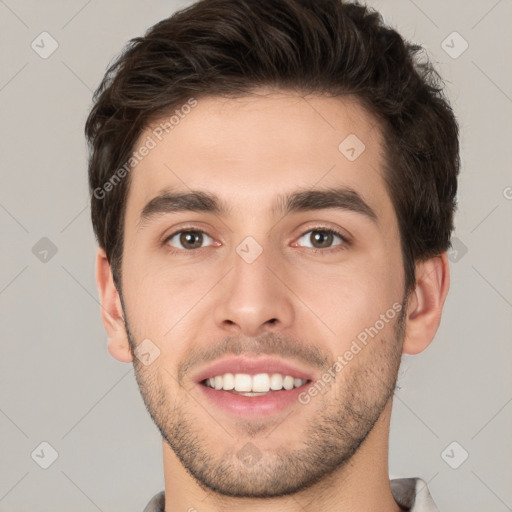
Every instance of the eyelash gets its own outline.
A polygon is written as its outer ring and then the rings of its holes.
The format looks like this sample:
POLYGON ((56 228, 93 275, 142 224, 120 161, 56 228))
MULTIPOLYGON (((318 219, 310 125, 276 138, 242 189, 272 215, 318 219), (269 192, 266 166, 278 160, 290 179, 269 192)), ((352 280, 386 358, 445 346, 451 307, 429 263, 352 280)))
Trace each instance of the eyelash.
MULTIPOLYGON (((315 254, 320 253, 322 254, 336 252, 340 250, 344 250, 350 245, 350 241, 341 233, 339 231, 321 226, 317 226, 309 229, 300 235, 298 239, 311 232, 320 232, 334 235, 340 238, 342 243, 336 246, 324 249, 320 248, 308 247, 307 249, 315 254)), ((192 232, 204 234, 211 238, 213 238, 206 232, 202 230, 193 228, 183 228, 174 232, 163 240, 163 245, 167 246, 169 251, 174 254, 180 254, 185 252, 192 253, 205 248, 203 247, 196 249, 177 249, 169 245, 168 242, 175 236, 179 234, 192 232)))
POLYGON ((330 228, 320 227, 311 228, 301 234, 302 235, 298 238, 302 238, 305 234, 313 232, 321 232, 325 234, 330 234, 339 237, 341 241, 339 245, 325 249, 311 247, 307 249, 314 253, 319 253, 323 254, 335 252, 346 249, 350 244, 348 238, 338 231, 330 228))

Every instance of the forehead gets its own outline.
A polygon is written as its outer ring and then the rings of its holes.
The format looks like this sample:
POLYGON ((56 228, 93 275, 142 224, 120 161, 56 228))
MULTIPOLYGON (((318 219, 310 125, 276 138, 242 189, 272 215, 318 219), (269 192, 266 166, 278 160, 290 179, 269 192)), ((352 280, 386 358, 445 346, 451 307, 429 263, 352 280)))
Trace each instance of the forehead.
POLYGON ((143 146, 151 147, 132 171, 126 220, 135 223, 146 203, 168 188, 185 192, 193 190, 207 190, 231 205, 241 214, 245 208, 261 209, 273 207, 272 198, 299 189, 345 186, 357 192, 383 216, 391 206, 383 180, 382 137, 379 124, 354 98, 333 98, 314 95, 306 96, 285 92, 271 92, 261 90, 254 94, 238 98, 206 97, 198 99, 192 108, 179 107, 144 130, 133 149, 140 152, 143 146))

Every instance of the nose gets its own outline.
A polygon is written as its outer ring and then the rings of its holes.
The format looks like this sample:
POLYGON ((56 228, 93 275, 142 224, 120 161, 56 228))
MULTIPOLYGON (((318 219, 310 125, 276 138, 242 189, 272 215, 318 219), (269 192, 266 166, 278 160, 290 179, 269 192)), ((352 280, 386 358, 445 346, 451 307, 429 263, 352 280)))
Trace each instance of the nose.
POLYGON ((294 312, 291 292, 286 283, 288 279, 278 261, 272 255, 270 250, 265 249, 255 260, 250 263, 236 252, 232 258, 233 268, 221 282, 215 310, 215 322, 218 327, 233 334, 255 337, 269 330, 281 330, 290 326, 294 318, 294 312))

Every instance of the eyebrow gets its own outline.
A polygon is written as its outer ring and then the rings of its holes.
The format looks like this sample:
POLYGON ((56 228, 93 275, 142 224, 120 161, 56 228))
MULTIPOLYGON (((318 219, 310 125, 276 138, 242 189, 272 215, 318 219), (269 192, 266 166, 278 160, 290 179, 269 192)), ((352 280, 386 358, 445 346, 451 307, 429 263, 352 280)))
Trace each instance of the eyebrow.
MULTIPOLYGON (((378 225, 378 218, 374 210, 366 203, 358 192, 348 187, 339 187, 337 188, 313 189, 300 190, 292 193, 278 195, 271 209, 272 215, 285 215, 296 212, 312 211, 324 209, 336 209, 358 213, 378 225)), ((154 218, 164 214, 183 212, 206 212, 222 217, 228 217, 233 209, 224 201, 214 194, 206 191, 192 190, 188 192, 182 192, 165 189, 145 204, 140 216, 137 229, 140 230, 154 218)))

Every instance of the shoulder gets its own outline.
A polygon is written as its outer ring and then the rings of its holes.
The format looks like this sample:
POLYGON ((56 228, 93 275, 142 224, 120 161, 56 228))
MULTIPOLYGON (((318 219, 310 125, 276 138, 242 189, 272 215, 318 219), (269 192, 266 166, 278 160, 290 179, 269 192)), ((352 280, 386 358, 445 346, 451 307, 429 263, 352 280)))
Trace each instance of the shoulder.
POLYGON ((149 502, 144 509, 143 512, 164 512, 165 498, 164 491, 162 491, 155 495, 149 502))
POLYGON ((420 478, 401 478, 399 479, 394 479, 390 481, 391 489, 394 498, 397 503, 406 510, 413 512, 439 512, 439 511, 429 492, 426 482, 420 478))

